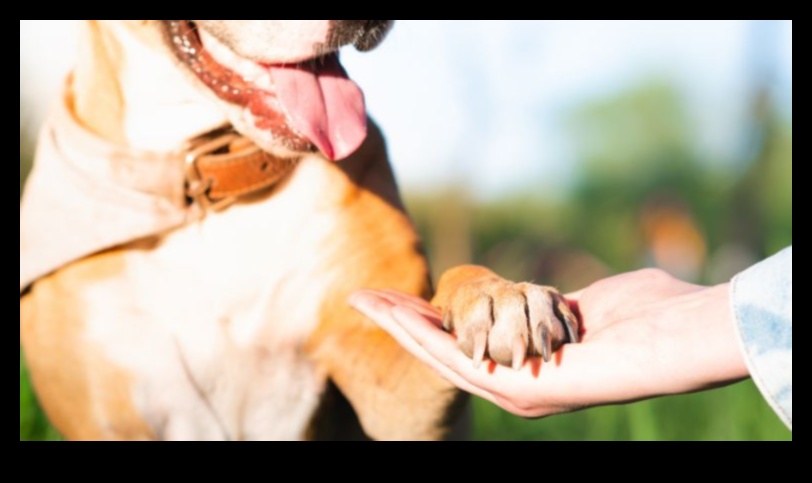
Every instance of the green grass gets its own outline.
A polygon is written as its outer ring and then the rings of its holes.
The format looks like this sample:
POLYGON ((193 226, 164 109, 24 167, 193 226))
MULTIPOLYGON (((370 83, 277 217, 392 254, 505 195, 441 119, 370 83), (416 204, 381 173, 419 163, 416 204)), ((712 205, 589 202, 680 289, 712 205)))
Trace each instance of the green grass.
MULTIPOLYGON (((665 398, 624 406, 605 407, 538 420, 527 420, 513 416, 486 402, 478 399, 474 400, 474 438, 481 440, 779 440, 792 441, 792 436, 769 407, 751 381, 727 388, 694 395, 665 398)), ((59 440, 60 436, 48 423, 37 403, 25 367, 21 351, 20 364, 20 440, 59 440)))
POLYGON ((20 352, 20 440, 52 441, 61 439, 57 431, 50 426, 45 416, 38 405, 24 364, 22 349, 20 352))
POLYGON ((474 403, 474 438, 481 440, 728 440, 771 440, 792 441, 792 434, 779 420, 752 382, 748 381, 727 388, 690 395, 662 398, 629 405, 604 407, 537 420, 526 420, 512 415, 487 402, 477 399, 474 403))

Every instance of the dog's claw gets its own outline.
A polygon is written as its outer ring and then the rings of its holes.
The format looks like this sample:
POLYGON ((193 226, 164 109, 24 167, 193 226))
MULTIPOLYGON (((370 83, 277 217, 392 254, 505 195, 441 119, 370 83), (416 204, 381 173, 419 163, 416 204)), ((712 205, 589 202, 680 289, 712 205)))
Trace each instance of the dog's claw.
POLYGON ((550 331, 546 326, 542 325, 540 328, 539 334, 540 340, 536 343, 539 349, 542 357, 545 362, 549 362, 551 358, 552 348, 552 344, 550 331))
POLYGON ((451 312, 450 310, 446 310, 443 316, 442 323, 442 328, 447 332, 452 332, 453 328, 453 322, 451 312))
POLYGON ((566 301, 561 297, 556 297, 556 314, 563 323, 567 333, 568 337, 570 343, 577 343, 580 341, 579 330, 579 324, 577 319, 570 309, 566 301))
POLYGON ((519 371, 524 364, 525 360, 525 356, 527 352, 527 345, 525 341, 524 337, 517 337, 514 343, 513 347, 512 368, 519 371))
POLYGON ((473 365, 475 368, 479 368, 484 358, 487 346, 487 332, 478 332, 474 337, 473 365))

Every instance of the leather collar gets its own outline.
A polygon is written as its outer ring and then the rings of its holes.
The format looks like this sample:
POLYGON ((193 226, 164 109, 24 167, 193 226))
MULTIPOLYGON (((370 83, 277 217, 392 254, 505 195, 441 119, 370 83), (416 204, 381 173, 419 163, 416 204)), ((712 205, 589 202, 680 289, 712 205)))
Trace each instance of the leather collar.
POLYGON ((188 202, 203 208, 218 210, 226 207, 242 197, 256 193, 272 186, 292 171, 296 164, 296 159, 277 158, 268 154, 247 138, 236 133, 231 127, 227 126, 210 132, 198 138, 191 143, 184 156, 185 166, 185 191, 188 202))

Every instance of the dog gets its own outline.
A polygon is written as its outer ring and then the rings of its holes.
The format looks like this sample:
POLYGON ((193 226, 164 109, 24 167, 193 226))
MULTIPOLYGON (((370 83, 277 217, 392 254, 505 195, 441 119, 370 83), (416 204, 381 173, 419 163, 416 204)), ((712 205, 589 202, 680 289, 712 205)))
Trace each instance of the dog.
MULTIPOLYGON (((374 48, 392 27, 392 21, 367 20, 143 21, 88 21, 82 24, 77 63, 40 137, 36 161, 21 203, 20 338, 37 396, 52 423, 66 438, 75 440, 448 439, 467 398, 462 393, 409 355, 379 328, 347 305, 348 295, 360 288, 390 288, 431 299, 433 291, 420 241, 401 203, 380 130, 366 115, 363 96, 339 63, 338 48, 351 45, 362 52, 374 48)), ((461 266, 444 273, 432 303, 444 311, 444 326, 457 335, 461 349, 476 360, 487 356, 501 364, 521 364, 527 356, 549 357, 561 344, 578 340, 577 320, 555 289, 504 280, 483 267, 461 266)))

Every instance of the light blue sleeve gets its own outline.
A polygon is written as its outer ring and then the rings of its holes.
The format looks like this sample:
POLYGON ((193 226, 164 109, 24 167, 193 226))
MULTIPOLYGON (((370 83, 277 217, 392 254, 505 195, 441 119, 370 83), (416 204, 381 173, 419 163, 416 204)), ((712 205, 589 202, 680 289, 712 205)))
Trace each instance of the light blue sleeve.
POLYGON ((731 284, 731 298, 741 345, 752 378, 764 396, 785 424, 792 430, 792 246, 735 276, 731 284))

